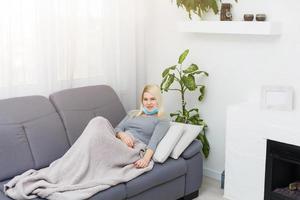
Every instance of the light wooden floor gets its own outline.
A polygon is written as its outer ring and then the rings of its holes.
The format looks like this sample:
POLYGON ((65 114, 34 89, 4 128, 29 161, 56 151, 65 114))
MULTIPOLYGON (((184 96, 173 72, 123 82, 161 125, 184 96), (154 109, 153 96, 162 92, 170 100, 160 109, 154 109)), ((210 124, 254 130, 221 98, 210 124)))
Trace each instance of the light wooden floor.
POLYGON ((227 199, 223 198, 223 191, 220 187, 220 182, 214 179, 206 177, 204 177, 202 185, 199 191, 199 196, 193 200, 225 200, 227 199))

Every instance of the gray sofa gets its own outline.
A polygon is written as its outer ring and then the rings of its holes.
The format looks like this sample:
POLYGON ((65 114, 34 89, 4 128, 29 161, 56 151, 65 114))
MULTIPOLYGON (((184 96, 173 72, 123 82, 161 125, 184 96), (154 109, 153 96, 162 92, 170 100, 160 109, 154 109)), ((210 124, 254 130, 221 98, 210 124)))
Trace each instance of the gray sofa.
MULTIPOLYGON (((32 96, 22 97, 0 100, 0 200, 6 200, 10 199, 3 194, 3 185, 13 177, 31 168, 38 169, 48 166, 53 161, 62 156, 76 140, 82 132, 89 121, 96 116, 103 116, 109 120, 115 127, 126 114, 125 110, 115 92, 109 86, 103 85, 99 85, 65 90, 52 94, 49 99, 42 96, 32 96)), ((165 163, 161 164, 156 163, 152 170, 126 183, 122 183, 94 195, 90 200, 121 200, 125 199, 132 200, 163 200, 192 199, 198 196, 198 190, 202 184, 203 160, 200 151, 201 147, 201 143, 195 140, 184 152, 178 160, 169 158, 165 163)))

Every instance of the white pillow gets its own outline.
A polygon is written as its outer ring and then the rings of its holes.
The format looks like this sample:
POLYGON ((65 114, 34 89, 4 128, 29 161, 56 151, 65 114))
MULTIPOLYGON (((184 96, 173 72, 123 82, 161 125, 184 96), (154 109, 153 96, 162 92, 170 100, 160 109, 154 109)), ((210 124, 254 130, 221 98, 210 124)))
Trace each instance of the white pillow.
POLYGON ((184 126, 184 132, 182 136, 174 148, 170 156, 171 157, 177 160, 182 153, 192 142, 198 135, 202 130, 203 128, 203 126, 187 124, 180 123, 174 122, 170 122, 173 124, 177 124, 181 126, 184 126))
POLYGON ((159 143, 155 151, 153 158, 154 161, 157 162, 162 163, 168 158, 172 151, 175 146, 181 137, 183 133, 184 129, 184 127, 180 125, 174 124, 170 124, 170 127, 166 134, 159 143))

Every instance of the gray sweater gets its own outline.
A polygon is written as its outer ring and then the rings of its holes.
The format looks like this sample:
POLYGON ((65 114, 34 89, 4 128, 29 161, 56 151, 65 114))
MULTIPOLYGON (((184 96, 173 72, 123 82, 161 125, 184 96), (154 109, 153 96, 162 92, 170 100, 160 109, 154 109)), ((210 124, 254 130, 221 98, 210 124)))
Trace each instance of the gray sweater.
POLYGON ((170 122, 169 121, 164 119, 162 120, 155 116, 144 116, 130 117, 128 114, 117 126, 115 129, 115 133, 129 131, 133 136, 143 142, 143 143, 147 144, 147 148, 151 149, 151 150, 155 151, 158 144, 160 140, 164 137, 170 126, 170 122))

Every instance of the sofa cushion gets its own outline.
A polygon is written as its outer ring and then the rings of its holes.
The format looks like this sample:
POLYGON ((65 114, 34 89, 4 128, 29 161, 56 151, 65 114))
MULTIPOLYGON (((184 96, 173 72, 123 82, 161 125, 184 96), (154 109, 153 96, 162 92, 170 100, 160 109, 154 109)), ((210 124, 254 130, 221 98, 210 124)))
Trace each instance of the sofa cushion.
POLYGON ((127 197, 131 197, 151 188, 156 186, 174 179, 185 174, 187 170, 186 164, 184 159, 180 158, 178 159, 179 160, 169 159, 163 164, 155 163, 155 164, 152 170, 126 183, 127 197))
POLYGON ((162 139, 157 146, 157 147, 153 156, 153 160, 156 162, 163 163, 168 158, 172 151, 175 146, 181 137, 183 133, 184 129, 182 126, 178 126, 177 124, 172 124, 171 126, 165 135, 162 139))
POLYGON ((194 140, 185 150, 181 155, 181 157, 185 158, 183 159, 188 159, 192 157, 200 152, 201 152, 202 147, 203 147, 201 142, 198 140, 194 140))
POLYGON ((179 157, 186 148, 192 143, 194 139, 196 139, 199 134, 203 129, 203 126, 188 124, 181 123, 175 122, 171 122, 184 127, 184 132, 182 136, 174 148, 170 156, 171 157, 175 159, 179 158, 179 157))
MULTIPOLYGON (((90 198, 88 199, 91 200, 124 200, 126 197, 126 193, 125 184, 119 184, 115 186, 114 186, 103 191, 101 191, 90 198)), ((0 200, 8 199, 12 199, 7 197, 6 197, 4 193, 3 192, 4 188, 4 184, 5 184, 10 180, 6 180, 1 182, 0 182, 0 200), (3 195, 3 198, 1 198, 2 197, 3 195)), ((40 198, 36 198, 32 200, 43 200, 40 198)))
POLYGON ((126 198, 126 192, 125 185, 123 184, 119 184, 117 185, 112 187, 98 193, 91 197, 89 200, 122 200, 126 198))
POLYGON ((112 88, 108 86, 104 85, 100 85, 96 86, 90 86, 78 88, 69 89, 58 92, 50 95, 50 101, 54 104, 60 115, 64 123, 70 143, 73 144, 76 140, 81 134, 88 123, 91 119, 97 116, 102 116, 109 120, 114 127, 122 120, 126 113, 118 97, 112 88))
POLYGON ((3 192, 4 192, 4 184, 6 184, 10 179, 9 180, 5 180, 0 182, 0 191, 3 192))
POLYGON ((30 168, 34 168, 34 163, 33 159, 29 145, 24 129, 21 125, 9 125, 3 126, 3 124, 0 128, 0 161, 1 159, 0 168, 1 168, 0 173, 0 180, 3 180, 12 177, 25 171, 30 168))
POLYGON ((140 193, 134 196, 128 198, 128 200, 172 200, 181 199, 181 200, 184 198, 179 198, 184 196, 185 184, 185 177, 184 175, 165 183, 158 185, 140 193))
POLYGON ((35 168, 40 168, 48 166, 50 162, 57 159, 64 155, 64 154, 70 146, 69 145, 63 125, 60 118, 57 113, 51 113, 47 117, 43 117, 23 123, 24 129, 26 133, 31 149, 34 158, 35 164, 35 168))
POLYGON ((31 168, 39 169, 48 165, 53 161, 62 156, 70 146, 68 142, 65 130, 58 114, 53 106, 46 97, 38 96, 29 96, 27 97, 22 97, 0 100, 0 181, 6 179, 10 178, 23 172, 31 168))
POLYGON ((8 197, 1 191, 0 194, 0 199, 3 200, 12 200, 12 199, 8 197))

